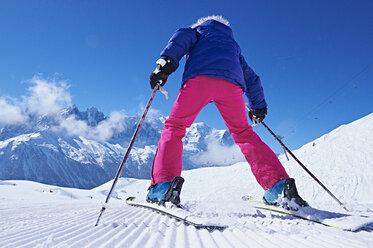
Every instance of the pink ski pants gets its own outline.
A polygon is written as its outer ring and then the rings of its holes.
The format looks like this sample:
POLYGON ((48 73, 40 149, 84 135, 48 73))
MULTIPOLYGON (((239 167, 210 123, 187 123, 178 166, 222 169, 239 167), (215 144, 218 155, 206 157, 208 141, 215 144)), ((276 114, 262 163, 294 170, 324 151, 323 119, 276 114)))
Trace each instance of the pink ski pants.
POLYGON ((200 75, 188 80, 180 90, 177 98, 173 106, 170 114, 164 125, 156 154, 153 162, 152 175, 152 185, 165 181, 170 181, 176 176, 180 176, 182 169, 182 160, 183 146, 182 139, 185 135, 187 127, 190 127, 203 107, 211 101, 215 103, 227 126, 229 131, 235 142, 240 148, 250 166, 253 173, 258 183, 266 190, 281 180, 290 178, 275 154, 259 137, 248 123, 242 88, 223 79, 218 79, 200 75))

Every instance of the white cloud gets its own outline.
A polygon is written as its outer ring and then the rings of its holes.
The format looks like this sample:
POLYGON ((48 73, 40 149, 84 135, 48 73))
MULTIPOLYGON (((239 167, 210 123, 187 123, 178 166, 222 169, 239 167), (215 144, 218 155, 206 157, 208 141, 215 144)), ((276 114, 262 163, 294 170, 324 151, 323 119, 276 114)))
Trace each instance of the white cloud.
MULTIPOLYGON (((8 97, 0 96, 0 124, 12 124, 26 122, 30 113, 40 115, 56 113, 65 108, 72 105, 72 98, 69 89, 69 85, 63 80, 59 80, 55 78, 49 79, 43 78, 42 75, 35 75, 32 79, 28 80, 29 87, 27 89, 27 93, 18 100, 8 97)), ((124 120, 125 116, 123 111, 117 111, 111 113, 109 117, 99 123, 94 127, 88 125, 87 121, 79 120, 73 115, 60 121, 56 126, 52 127, 52 131, 64 132, 70 136, 82 136, 87 138, 101 141, 105 141, 112 137, 115 132, 119 132, 124 130, 125 126, 124 120)))
POLYGON ((46 114, 54 113, 72 104, 70 93, 68 91, 69 85, 64 81, 59 81, 56 79, 45 79, 40 75, 35 75, 33 78, 27 81, 31 86, 27 90, 27 94, 18 99, 2 96, 0 96, 0 124, 10 124, 19 123, 27 121, 28 117, 27 113, 46 114))
POLYGON ((231 165, 235 163, 245 161, 245 159, 242 153, 237 145, 227 146, 221 145, 217 139, 206 136, 208 146, 207 147, 207 151, 203 152, 191 157, 191 160, 195 163, 207 165, 212 166, 210 165, 217 166, 224 166, 231 165))
POLYGON ((70 136, 81 136, 86 137, 89 132, 89 128, 90 129, 86 121, 79 120, 78 121, 74 115, 72 115, 67 118, 61 121, 59 126, 54 128, 53 130, 56 131, 66 131, 67 135, 70 136))
MULTIPOLYGON (((23 112, 19 106, 17 106, 17 103, 11 103, 4 97, 0 97, 0 123, 5 124, 12 124, 21 123, 27 121, 27 117, 23 112)), ((10 99, 10 101, 17 102, 14 100, 10 99)))
MULTIPOLYGON (((147 114, 148 117, 158 117, 162 116, 161 111, 151 106, 150 107, 147 114)), ((137 113, 141 116, 145 110, 147 103, 146 104, 142 102, 140 102, 138 106, 139 108, 139 112, 137 113)))
POLYGON ((66 132, 67 135, 72 136, 82 136, 91 139, 101 141, 105 141, 111 138, 115 132, 119 132, 124 130, 125 126, 124 125, 124 121, 125 115, 121 112, 112 112, 109 118, 100 122, 97 126, 93 127, 89 126, 86 121, 79 120, 78 121, 74 115, 72 115, 65 119, 61 121, 60 125, 54 129, 55 131, 66 132))
POLYGON ((96 137, 100 140, 106 140, 112 137, 115 132, 119 132, 124 130, 125 126, 124 125, 124 119, 125 117, 123 113, 119 112, 112 112, 109 118, 99 123, 95 129, 95 137, 96 137))
POLYGON ((48 80, 43 78, 39 75, 36 75, 28 82, 32 84, 28 89, 29 95, 22 97, 24 104, 30 111, 35 112, 39 114, 47 114, 54 113, 72 104, 72 99, 70 93, 68 92, 69 86, 65 81, 58 81, 55 79, 48 80))

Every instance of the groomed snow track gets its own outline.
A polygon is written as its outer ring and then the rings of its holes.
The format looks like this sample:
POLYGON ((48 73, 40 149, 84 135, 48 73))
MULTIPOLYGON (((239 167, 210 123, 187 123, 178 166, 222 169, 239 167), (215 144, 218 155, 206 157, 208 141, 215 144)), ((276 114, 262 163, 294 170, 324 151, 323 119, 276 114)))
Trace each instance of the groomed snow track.
POLYGON ((370 247, 373 242, 373 233, 364 231, 353 233, 327 227, 301 220, 295 220, 285 216, 256 211, 255 213, 237 214, 232 213, 228 229, 222 232, 218 231, 210 232, 206 230, 198 230, 191 226, 187 226, 182 223, 145 209, 131 207, 124 204, 112 204, 108 210, 103 215, 101 223, 98 227, 94 227, 99 208, 96 204, 89 203, 79 204, 34 204, 20 209, 0 207, 0 247, 4 248, 17 247, 147 247, 191 247, 195 248, 202 247, 263 247, 267 248, 290 247, 345 247, 354 248, 370 247))

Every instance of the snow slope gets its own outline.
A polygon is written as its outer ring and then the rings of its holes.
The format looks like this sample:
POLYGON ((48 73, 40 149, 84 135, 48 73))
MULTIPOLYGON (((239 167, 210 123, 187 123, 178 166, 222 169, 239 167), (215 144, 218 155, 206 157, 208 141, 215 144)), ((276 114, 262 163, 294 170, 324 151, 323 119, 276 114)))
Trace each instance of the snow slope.
POLYGON ((26 181, 6 181, 0 185, 1 194, 0 221, 0 247, 292 247, 369 247, 373 241, 373 233, 366 232, 352 233, 273 213, 253 209, 240 199, 242 194, 253 193, 261 196, 261 192, 248 176, 249 172, 246 163, 239 163, 229 167, 207 168, 188 171, 183 174, 186 181, 182 196, 184 204, 198 216, 208 218, 213 222, 230 225, 224 232, 215 231, 211 233, 186 226, 167 217, 142 209, 126 206, 123 200, 128 196, 144 198, 149 181, 144 180, 121 178, 108 209, 104 214, 98 227, 93 227, 100 208, 110 186, 110 182, 92 190, 82 190, 52 186, 26 181))
MULTIPOLYGON (((335 194, 335 196, 347 204, 351 209, 362 210, 366 210, 365 205, 373 204, 373 113, 358 120, 346 125, 341 126, 329 133, 305 145, 293 153, 307 166, 307 167, 313 174, 323 182, 325 186, 335 194)), ((296 178, 302 194, 316 205, 320 202, 335 205, 335 203, 315 181, 292 159, 288 162, 283 154, 280 159, 284 164, 286 169, 292 176, 296 178)))
MULTIPOLYGON (((373 232, 364 231, 353 233, 278 214, 251 208, 248 203, 241 200, 241 196, 250 195, 255 199, 261 200, 263 192, 256 182, 247 163, 241 162, 228 167, 202 168, 184 171, 182 175, 185 179, 182 195, 182 203, 196 215, 206 218, 213 222, 229 225, 228 229, 223 232, 215 231, 211 233, 178 223, 167 217, 142 209, 127 206, 123 201, 130 195, 144 200, 149 181, 136 179, 120 178, 107 210, 103 215, 99 227, 94 227, 99 211, 111 185, 109 182, 91 190, 65 188, 26 181, 9 180, 0 182, 0 247, 349 247, 373 247, 373 232)), ((373 173, 372 169, 373 114, 339 128, 306 145, 294 152, 305 165, 354 213, 373 216, 373 173)), ((299 192, 312 206, 331 211, 344 212, 342 208, 328 195, 294 162, 288 161, 281 159, 290 175, 296 178, 299 192)))

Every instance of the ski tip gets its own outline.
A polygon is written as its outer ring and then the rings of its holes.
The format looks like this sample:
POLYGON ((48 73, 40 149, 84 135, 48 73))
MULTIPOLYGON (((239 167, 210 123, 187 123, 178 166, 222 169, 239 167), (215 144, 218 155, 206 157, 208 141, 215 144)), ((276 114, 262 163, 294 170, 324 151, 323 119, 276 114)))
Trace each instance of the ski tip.
POLYGON ((131 197, 133 196, 129 197, 125 200, 128 201, 133 201, 137 198, 135 197, 131 197))
POLYGON ((248 201, 254 201, 253 197, 249 195, 245 195, 241 197, 243 199, 241 200, 248 201))
POLYGON ((208 227, 203 227, 206 229, 210 232, 217 231, 223 232, 225 230, 230 226, 210 226, 208 227))

